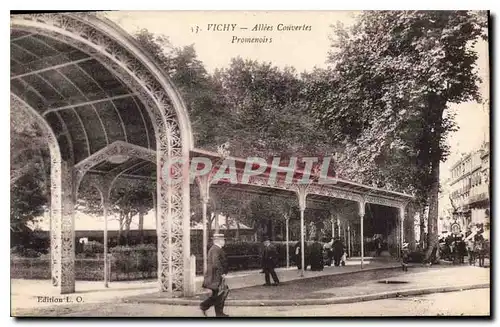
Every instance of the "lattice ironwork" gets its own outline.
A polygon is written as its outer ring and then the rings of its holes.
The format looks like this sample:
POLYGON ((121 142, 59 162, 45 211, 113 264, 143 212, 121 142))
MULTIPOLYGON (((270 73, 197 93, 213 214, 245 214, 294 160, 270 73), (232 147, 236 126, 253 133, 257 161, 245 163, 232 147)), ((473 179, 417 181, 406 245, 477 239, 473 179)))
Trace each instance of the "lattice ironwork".
POLYGON ((156 152, 136 145, 121 141, 116 141, 83 160, 75 165, 75 171, 77 182, 77 190, 79 184, 85 173, 95 166, 113 156, 121 155, 125 156, 138 158, 155 163, 156 161, 156 152))
POLYGON ((364 196, 366 203, 368 203, 386 206, 392 207, 399 208, 405 204, 400 201, 384 198, 377 196, 367 195, 365 196, 364 196))
POLYGON ((337 198, 352 201, 359 202, 363 201, 363 196, 357 193, 351 192, 344 190, 339 189, 332 186, 322 185, 312 185, 309 189, 309 193, 312 194, 325 196, 333 198, 337 198))
POLYGON ((189 149, 191 145, 191 132, 185 108, 180 108, 181 100, 170 82, 131 42, 129 38, 116 32, 111 25, 91 15, 59 14, 14 15, 11 20, 11 26, 25 31, 37 33, 62 41, 92 56, 135 92, 147 109, 153 123, 157 141, 157 167, 159 182, 157 188, 158 196, 157 203, 159 220, 158 245, 159 278, 162 290, 183 290, 186 267, 185 258, 189 256, 189 232, 185 233, 186 226, 189 227, 189 182, 169 183, 163 169, 167 164, 172 178, 185 178, 188 182, 188 176, 183 176, 190 170, 186 169, 189 162, 189 149), (119 34, 110 36, 111 31, 119 34), (103 25, 103 31, 99 27, 99 23, 103 25))
POLYGON ((61 294, 75 293, 75 268, 74 261, 75 257, 74 242, 74 209, 75 199, 75 189, 73 171, 73 167, 68 163, 64 161, 61 161, 61 195, 62 211, 60 223, 61 224, 60 235, 60 250, 61 254, 60 261, 60 290, 61 294))

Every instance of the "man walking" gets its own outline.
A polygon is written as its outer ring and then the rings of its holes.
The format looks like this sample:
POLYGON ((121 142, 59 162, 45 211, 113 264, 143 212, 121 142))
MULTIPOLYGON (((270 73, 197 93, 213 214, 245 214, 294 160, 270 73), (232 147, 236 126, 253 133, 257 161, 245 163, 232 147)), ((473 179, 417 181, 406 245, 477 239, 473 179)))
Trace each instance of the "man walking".
POLYGON ((213 239, 213 245, 208 252, 207 259, 207 270, 204 277, 203 288, 211 289, 212 293, 210 297, 209 297, 200 304, 200 308, 206 317, 206 311, 212 306, 214 306, 216 317, 228 317, 228 315, 223 313, 224 305, 226 299, 229 292, 229 289, 225 281, 225 277, 228 271, 228 267, 225 253, 222 248, 224 247, 225 243, 224 234, 214 234, 213 239))
POLYGON ((265 282, 264 286, 271 286, 270 279, 270 274, 272 277, 274 282, 274 286, 279 286, 279 280, 275 270, 274 270, 277 264, 278 260, 277 252, 275 248, 271 243, 269 238, 264 239, 264 247, 262 255, 262 266, 265 276, 265 282))

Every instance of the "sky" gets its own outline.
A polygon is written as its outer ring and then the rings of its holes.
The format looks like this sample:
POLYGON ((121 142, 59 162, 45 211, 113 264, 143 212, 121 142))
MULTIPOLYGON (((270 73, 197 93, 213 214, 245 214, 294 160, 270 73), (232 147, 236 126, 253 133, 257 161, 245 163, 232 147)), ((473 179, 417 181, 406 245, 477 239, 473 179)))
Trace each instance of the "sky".
POLYGON ((206 69, 211 73, 216 68, 220 68, 228 66, 230 59, 239 56, 256 60, 270 62, 279 67, 294 66, 300 73, 304 70, 310 70, 315 66, 321 67, 325 65, 330 43, 329 36, 331 32, 330 25, 340 21, 349 24, 353 23, 355 12, 347 11, 333 11, 329 12, 315 11, 291 12, 293 11, 271 12, 261 11, 247 12, 229 11, 217 12, 213 11, 197 12, 182 11, 178 12, 160 11, 107 12, 108 17, 128 32, 133 33, 144 28, 154 33, 168 36, 174 46, 194 45, 199 58, 205 65, 206 69), (272 38, 274 42, 267 44, 243 44, 231 43, 233 36, 248 37, 263 37, 272 38), (309 25, 312 31, 277 31, 277 24, 309 25), (208 31, 209 24, 237 24, 236 32, 228 31, 208 31), (257 24, 267 24, 274 27, 274 31, 250 31, 257 24), (191 28, 197 26, 202 30, 197 33, 192 32, 191 28), (245 27, 249 30, 238 30, 245 27))

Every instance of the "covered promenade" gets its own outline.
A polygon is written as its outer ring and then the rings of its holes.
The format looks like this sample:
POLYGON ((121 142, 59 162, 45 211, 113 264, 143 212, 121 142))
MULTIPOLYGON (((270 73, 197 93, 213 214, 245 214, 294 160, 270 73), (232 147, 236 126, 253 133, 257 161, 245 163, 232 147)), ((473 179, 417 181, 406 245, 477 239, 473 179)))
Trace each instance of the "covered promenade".
POLYGON ((133 38, 109 20, 92 14, 32 14, 11 16, 11 110, 21 110, 34 118, 47 141, 51 158, 51 251, 52 283, 60 294, 75 293, 75 276, 74 211, 80 185, 90 185, 97 188, 101 196, 105 224, 104 243, 107 254, 106 224, 111 191, 118 180, 127 183, 140 183, 153 194, 157 217, 158 253, 158 288, 173 295, 177 291, 188 297, 196 292, 194 260, 190 252, 190 190, 193 181, 198 184, 203 208, 204 248, 206 258, 207 239, 206 222, 207 206, 213 188, 230 186, 244 191, 297 198, 300 211, 301 242, 304 242, 304 215, 306 208, 314 206, 330 206, 332 215, 332 224, 347 226, 349 239, 353 235, 350 230, 356 223, 360 242, 360 267, 364 265, 363 238, 365 212, 368 204, 392 207, 398 211, 398 245, 403 243, 403 225, 406 205, 412 198, 408 195, 358 184, 316 172, 307 175, 306 171, 280 167, 276 163, 254 165, 253 160, 231 157, 223 147, 217 154, 196 148, 186 105, 170 79, 137 43, 133 38), (204 174, 192 171, 194 158, 203 158, 212 165, 204 174), (337 208, 351 208, 355 214, 340 218, 337 208), (224 175, 225 169, 234 170, 235 175, 224 175))

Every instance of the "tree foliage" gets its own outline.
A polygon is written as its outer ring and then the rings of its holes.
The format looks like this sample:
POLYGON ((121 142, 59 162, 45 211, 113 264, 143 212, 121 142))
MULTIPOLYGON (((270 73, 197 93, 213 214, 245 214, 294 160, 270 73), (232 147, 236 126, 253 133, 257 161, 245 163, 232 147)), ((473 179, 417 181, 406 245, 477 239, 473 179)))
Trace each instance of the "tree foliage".
MULTIPOLYGON (((332 147, 327 137, 326 132, 308 111, 306 100, 302 91, 305 83, 292 67, 281 69, 269 63, 260 63, 256 61, 239 58, 233 58, 228 68, 217 70, 213 75, 223 102, 231 114, 226 118, 233 120, 231 126, 230 152, 238 156, 244 156, 257 155, 263 157, 280 156, 284 158, 292 156, 323 155, 332 152, 332 147)), ((226 120, 224 116, 219 120, 226 120)))
POLYGON ((357 171, 362 182, 370 182, 378 186, 389 186, 415 194, 420 205, 430 204, 429 234, 436 234, 437 208, 437 194, 439 190, 439 163, 447 157, 446 137, 456 129, 452 114, 447 111, 450 104, 473 100, 480 101, 478 86, 480 79, 475 68, 477 54, 472 48, 480 37, 485 37, 486 18, 485 14, 460 11, 376 11, 363 13, 351 29, 335 26, 336 39, 329 57, 330 68, 315 75, 308 91, 312 110, 331 129, 334 138, 346 146, 344 160, 351 162, 349 175, 355 177, 357 171))
MULTIPOLYGON (((143 29, 135 36, 139 42, 161 65, 179 89, 188 108, 195 136, 195 146, 213 151, 222 144, 228 142, 230 155, 243 157, 256 156, 267 158, 278 156, 285 162, 292 156, 320 156, 329 155, 336 151, 328 138, 328 133, 309 111, 304 92, 304 79, 292 68, 281 69, 270 64, 235 57, 227 68, 216 70, 213 74, 209 74, 197 57, 193 47, 176 48, 172 46, 166 37, 154 35, 143 29)), ((209 220, 217 211, 232 220, 254 226, 264 223, 270 219, 274 221, 282 221, 289 199, 277 198, 272 201, 267 197, 216 190, 212 188, 211 193, 213 202, 209 203, 209 220)), ((201 220, 201 206, 197 205, 199 199, 195 195, 192 199, 193 220, 201 220)), ((296 203, 295 195, 290 199, 296 203)))
POLYGON ((33 219, 42 214, 46 209, 49 202, 50 192, 50 181, 49 176, 50 164, 48 150, 46 142, 37 128, 34 122, 30 118, 18 111, 11 111, 10 130, 10 145, 11 185, 10 194, 11 200, 10 217, 11 230, 20 232, 28 230, 27 226, 33 219))

